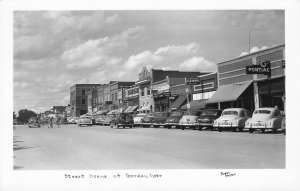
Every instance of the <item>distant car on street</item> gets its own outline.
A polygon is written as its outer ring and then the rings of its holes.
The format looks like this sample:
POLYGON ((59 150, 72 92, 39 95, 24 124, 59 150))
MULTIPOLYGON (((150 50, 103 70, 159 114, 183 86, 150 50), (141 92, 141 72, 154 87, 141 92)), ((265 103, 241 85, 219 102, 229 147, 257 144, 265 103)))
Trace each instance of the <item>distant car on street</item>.
POLYGON ((218 128, 219 133, 220 132, 226 129, 229 130, 236 131, 237 128, 241 133, 243 130, 245 125, 245 121, 250 118, 250 114, 248 110, 241 108, 229 108, 224 110, 219 118, 215 120, 213 126, 214 128, 218 128))
POLYGON ((163 128, 170 114, 169 112, 155 112, 154 116, 153 127, 156 128, 162 126, 163 128))
POLYGON ((204 109, 199 117, 197 121, 198 121, 198 128, 200 132, 203 128, 209 128, 207 129, 213 130, 213 122, 218 118, 221 116, 222 110, 218 109, 204 109))
POLYGON ((36 117, 32 117, 28 120, 28 124, 29 128, 36 127, 40 127, 41 125, 41 124, 38 118, 36 117))
POLYGON ((107 115, 103 121, 103 125, 106 126, 112 125, 110 124, 115 120, 116 116, 117 115, 107 115))
POLYGON ((125 128, 126 127, 132 128, 134 125, 133 117, 131 113, 121 113, 117 115, 115 119, 111 123, 111 128, 116 127, 118 128, 121 127, 125 128))
POLYGON ((266 107, 264 108, 260 108, 254 111, 252 117, 253 118, 248 119, 245 124, 245 128, 249 129, 249 132, 252 133, 256 130, 259 130, 264 133, 267 130, 271 130, 276 133, 280 129, 282 129, 282 125, 283 117, 281 114, 280 110, 277 108, 266 107))
POLYGON ((172 127, 178 128, 179 121, 182 117, 184 113, 183 111, 179 110, 175 111, 172 111, 170 115, 167 119, 164 125, 164 127, 170 129, 172 127))
POLYGON ((141 127, 145 128, 146 127, 151 127, 153 125, 154 121, 154 113, 148 113, 145 117, 141 119, 141 125, 140 123, 141 127))
POLYGON ((140 114, 136 114, 133 118, 134 124, 135 127, 141 125, 141 121, 145 116, 146 118, 146 114, 144 113, 138 113, 140 114))
POLYGON ((78 120, 77 122, 78 126, 86 125, 87 126, 92 126, 92 121, 90 117, 91 116, 81 116, 78 120))
POLYGON ((186 128, 190 128, 195 129, 198 125, 197 121, 202 112, 202 110, 189 110, 185 111, 182 117, 179 122, 179 125, 183 131, 186 128))
POLYGON ((95 119, 95 124, 98 125, 103 125, 104 120, 106 116, 107 115, 99 115, 101 116, 96 116, 95 119))

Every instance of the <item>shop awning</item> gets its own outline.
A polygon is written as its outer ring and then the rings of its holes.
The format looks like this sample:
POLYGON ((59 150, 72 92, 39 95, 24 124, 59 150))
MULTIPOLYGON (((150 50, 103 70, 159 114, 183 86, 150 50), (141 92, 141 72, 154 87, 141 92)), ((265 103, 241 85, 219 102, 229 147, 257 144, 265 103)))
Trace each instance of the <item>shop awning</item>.
POLYGON ((136 108, 137 110, 138 106, 128 106, 131 107, 127 110, 126 108, 126 111, 123 112, 128 113, 136 111, 136 108))
POLYGON ((110 115, 116 113, 117 110, 112 110, 108 112, 107 115, 110 115))
POLYGON ((249 86, 252 82, 253 81, 247 81, 247 82, 231 84, 220 86, 219 86, 217 90, 214 94, 206 103, 215 103, 222 102, 233 101, 237 100, 240 96, 249 86))
POLYGON ((187 96, 185 95, 179 95, 175 101, 170 107, 171 110, 175 110, 180 108, 180 106, 182 106, 186 100, 187 98, 187 96))
POLYGON ((101 115, 109 112, 107 111, 109 110, 98 110, 100 111, 96 111, 96 112, 92 114, 95 115, 101 115))
MULTIPOLYGON (((196 100, 189 102, 190 106, 190 109, 193 110, 204 109, 206 104, 207 99, 203 99, 205 100, 196 100)), ((184 105, 180 108, 183 110, 187 110, 188 108, 187 109, 187 104, 184 105)))
POLYGON ((143 106, 145 107, 141 107, 141 108, 137 110, 139 111, 143 111, 150 110, 149 107, 145 106, 147 107, 143 106))
POLYGON ((122 112, 126 113, 130 111, 133 106, 129 106, 122 112))

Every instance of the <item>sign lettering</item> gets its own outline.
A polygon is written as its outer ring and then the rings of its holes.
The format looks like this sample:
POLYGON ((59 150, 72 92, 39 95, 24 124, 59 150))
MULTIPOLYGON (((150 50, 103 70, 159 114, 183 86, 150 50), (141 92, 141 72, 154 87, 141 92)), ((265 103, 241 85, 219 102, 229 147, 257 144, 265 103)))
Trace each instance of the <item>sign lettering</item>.
POLYGON ((246 74, 259 74, 268 75, 269 77, 271 76, 271 72, 270 61, 263 61, 259 64, 261 65, 256 65, 246 66, 246 74))

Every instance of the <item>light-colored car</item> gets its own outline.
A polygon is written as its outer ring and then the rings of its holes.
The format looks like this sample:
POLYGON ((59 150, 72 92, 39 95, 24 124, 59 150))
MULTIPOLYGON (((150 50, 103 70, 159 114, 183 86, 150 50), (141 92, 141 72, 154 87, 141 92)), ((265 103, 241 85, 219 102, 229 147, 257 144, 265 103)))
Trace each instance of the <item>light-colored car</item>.
POLYGON ((141 125, 141 121, 145 116, 146 118, 146 113, 138 113, 140 114, 136 114, 133 118, 134 125, 135 127, 141 125))
POLYGON ((92 121, 90 116, 81 116, 78 120, 77 122, 78 126, 84 125, 88 126, 92 126, 92 121))
POLYGON ((252 117, 253 118, 248 119, 245 124, 245 128, 249 129, 249 132, 252 133, 256 130, 261 130, 261 132, 265 132, 267 130, 271 130, 276 133, 279 130, 277 129, 281 129, 282 121, 283 118, 279 109, 277 108, 266 107, 264 108, 260 108, 254 111, 252 117))
POLYGON ((183 131, 186 128, 190 128, 194 129, 198 126, 198 122, 197 121, 202 112, 202 110, 189 110, 185 111, 182 117, 179 121, 179 125, 183 131))
POLYGON ((213 126, 214 128, 218 128, 219 133, 220 132, 226 129, 236 131, 237 129, 241 132, 242 132, 245 126, 245 124, 246 120, 250 118, 250 113, 248 110, 241 108, 228 108, 223 111, 220 117, 215 120, 213 126))

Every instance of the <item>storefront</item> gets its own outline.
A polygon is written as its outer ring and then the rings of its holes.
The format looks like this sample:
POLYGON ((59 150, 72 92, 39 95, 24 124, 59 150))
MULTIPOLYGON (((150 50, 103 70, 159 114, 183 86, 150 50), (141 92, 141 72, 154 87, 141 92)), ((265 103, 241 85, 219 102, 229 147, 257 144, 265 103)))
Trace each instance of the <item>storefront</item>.
POLYGON ((215 94, 209 99, 207 103, 218 103, 218 107, 222 109, 233 107, 242 107, 251 111, 253 111, 260 107, 273 107, 277 106, 280 110, 285 111, 285 45, 275 47, 257 52, 251 54, 218 64, 218 78, 219 86, 215 94))
POLYGON ((157 112, 167 111, 169 110, 170 102, 169 97, 171 96, 170 92, 164 92, 160 93, 157 93, 153 94, 154 104, 154 109, 155 107, 154 111, 157 112))

